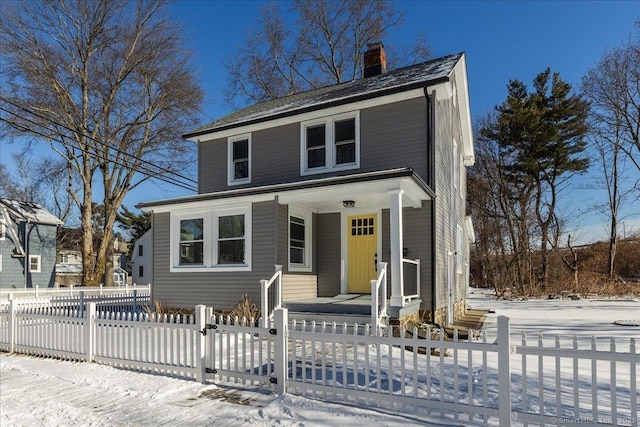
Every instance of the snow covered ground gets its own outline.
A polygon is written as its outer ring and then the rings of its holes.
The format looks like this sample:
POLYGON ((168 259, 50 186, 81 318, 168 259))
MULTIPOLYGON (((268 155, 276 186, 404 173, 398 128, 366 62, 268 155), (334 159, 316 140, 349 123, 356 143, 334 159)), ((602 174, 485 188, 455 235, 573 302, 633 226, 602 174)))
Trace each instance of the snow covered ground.
MULTIPOLYGON (((205 385, 189 380, 129 371, 95 364, 69 362, 3 354, 0 357, 0 426, 145 426, 150 425, 201 426, 320 426, 331 425, 354 426, 396 426, 417 425, 440 426, 462 425, 451 420, 440 420, 329 403, 289 395, 277 396, 268 391, 221 385, 205 385)), ((626 343, 632 336, 640 341, 640 327, 617 326, 613 322, 617 320, 640 320, 640 303, 637 299, 619 300, 556 300, 498 301, 491 298, 490 292, 471 289, 469 305, 473 308, 494 310, 488 316, 485 328, 490 336, 495 333, 497 316, 504 315, 510 317, 513 332, 540 333, 567 335, 614 337, 626 343)))

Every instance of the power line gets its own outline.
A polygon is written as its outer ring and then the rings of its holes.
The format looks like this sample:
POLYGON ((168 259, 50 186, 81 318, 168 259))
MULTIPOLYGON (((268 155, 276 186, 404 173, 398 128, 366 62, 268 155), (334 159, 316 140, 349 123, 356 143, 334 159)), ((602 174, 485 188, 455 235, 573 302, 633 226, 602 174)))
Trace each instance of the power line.
MULTIPOLYGON (((179 181, 164 177, 164 176, 149 172, 139 171, 139 173, 147 176, 167 183, 173 185, 192 191, 197 191, 197 188, 190 186, 179 181)), ((54 140, 66 146, 68 143, 54 138, 31 128, 25 128, 25 129, 34 134, 41 136, 45 138, 54 140)), ((102 157, 103 155, 99 153, 91 153, 99 159, 105 161, 109 161, 120 166, 128 167, 128 165, 119 162, 115 160, 102 157)), ((8 121, 0 117, 0 121, 3 121, 7 123, 11 123, 8 121)), ((27 118, 21 117, 26 120, 28 120, 27 118)), ((83 157, 81 155, 77 157, 83 157)))
MULTIPOLYGON (((50 122, 55 125, 63 128, 73 133, 79 134, 87 138, 100 144, 104 144, 104 143, 91 136, 73 129, 48 117, 42 115, 12 101, 0 96, 0 100, 1 100, 34 116, 50 122)), ((185 176, 156 164, 150 162, 132 154, 122 150, 107 143, 107 147, 125 156, 133 158, 136 160, 147 163, 163 172, 170 174, 190 182, 197 184, 197 181, 189 177, 185 176)), ((5 111, 10 114, 28 121, 46 129, 46 126, 40 124, 23 116, 21 116, 9 110, 3 109, 5 111)), ((63 144, 67 144, 65 142, 57 141, 63 144)))
MULTIPOLYGON (((129 153, 107 144, 108 148, 120 153, 124 156, 143 162, 137 167, 136 171, 146 176, 193 191, 197 191, 197 187, 179 180, 161 176, 163 173, 170 176, 175 176, 179 178, 190 182, 197 183, 195 180, 129 153), (149 167, 157 168, 155 170, 149 167)), ((123 167, 130 168, 131 166, 115 159, 109 158, 104 154, 99 152, 96 147, 89 147, 85 150, 75 146, 68 141, 57 139, 51 136, 38 131, 30 127, 22 127, 32 133, 57 142, 65 146, 71 146, 71 148, 83 151, 87 151, 101 160, 109 162, 123 167)), ((78 133, 66 126, 29 110, 5 99, 0 97, 4 101, 40 118, 46 120, 71 132, 78 133)), ((36 122, 31 119, 1 107, 0 109, 14 116, 40 127, 50 131, 46 126, 36 122)), ((79 133, 89 139, 101 143, 98 140, 86 134, 79 133)), ((0 120, 13 125, 16 124, 0 117, 0 120)))

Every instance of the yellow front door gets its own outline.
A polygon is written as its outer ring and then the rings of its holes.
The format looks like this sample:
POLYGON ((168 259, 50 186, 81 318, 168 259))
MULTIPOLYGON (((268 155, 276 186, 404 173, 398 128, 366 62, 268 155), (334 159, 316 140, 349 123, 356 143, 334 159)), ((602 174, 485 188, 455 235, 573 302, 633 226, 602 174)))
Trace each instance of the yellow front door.
POLYGON ((349 216, 347 219, 347 237, 348 259, 348 293, 370 293, 371 289, 370 280, 376 279, 377 245, 377 215, 374 214, 349 216))

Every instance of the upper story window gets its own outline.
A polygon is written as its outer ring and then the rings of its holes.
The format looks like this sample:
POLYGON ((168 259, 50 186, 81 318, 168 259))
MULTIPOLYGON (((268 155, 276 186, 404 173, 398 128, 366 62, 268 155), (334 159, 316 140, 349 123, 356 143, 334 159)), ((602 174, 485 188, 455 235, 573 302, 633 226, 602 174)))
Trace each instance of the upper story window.
POLYGON ((222 209, 187 213, 174 213, 171 218, 171 266, 170 271, 175 272, 188 270, 207 271, 238 271, 251 269, 251 208, 249 204, 236 207, 226 207, 222 209))
POLYGON ((233 185, 247 183, 251 182, 251 134, 246 134, 228 138, 228 185, 233 185))
POLYGON ((301 175, 321 173, 337 170, 358 168, 360 159, 360 145, 359 112, 352 112, 309 121, 301 123, 301 175))
POLYGON ((139 245, 138 248, 138 256, 143 256, 143 245, 139 245))

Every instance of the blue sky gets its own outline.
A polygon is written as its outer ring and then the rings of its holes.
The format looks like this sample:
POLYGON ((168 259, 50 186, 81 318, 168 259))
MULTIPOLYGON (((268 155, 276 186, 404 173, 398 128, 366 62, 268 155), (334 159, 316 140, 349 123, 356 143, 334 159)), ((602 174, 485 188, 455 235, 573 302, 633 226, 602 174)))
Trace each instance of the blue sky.
MULTIPOLYGON (((472 114, 474 118, 483 115, 504 100, 509 79, 519 79, 529 84, 536 75, 548 67, 560 73, 562 78, 577 87, 588 68, 594 66, 606 49, 617 46, 635 31, 634 22, 640 18, 640 2, 634 1, 396 1, 398 9, 404 13, 403 23, 390 33, 385 45, 411 45, 419 32, 424 33, 431 46, 434 57, 466 51, 472 114)), ((202 108, 202 123, 231 112, 231 108, 225 104, 221 91, 225 83, 225 74, 220 60, 234 52, 235 48, 243 43, 246 31, 255 24, 260 3, 252 1, 227 1, 179 0, 170 7, 176 18, 183 22, 187 31, 185 35, 194 53, 195 67, 205 92, 205 102, 202 108)), ((571 183, 570 196, 572 226, 588 226, 599 222, 603 219, 593 215, 577 215, 592 205, 600 195, 588 186, 588 176, 571 183)), ((150 184, 131 192, 124 203, 129 206, 144 200, 164 199, 188 194, 182 189, 150 184)), ((636 205, 627 210, 639 222, 636 231, 640 231, 640 206, 636 205)), ((7 162, 6 147, 2 147, 2 162, 7 162)))
MULTIPOLYGON (((506 85, 510 79, 519 79, 529 84, 538 73, 549 67, 560 73, 562 78, 577 87, 588 68, 594 66, 606 49, 617 46, 634 32, 634 22, 640 18, 640 2, 628 1, 397 1, 397 8, 404 13, 403 23, 392 31, 384 42, 386 46, 411 45, 420 32, 424 33, 432 49, 433 57, 466 51, 472 114, 474 118, 485 114, 506 98, 506 85)), ((230 112, 230 107, 224 104, 221 91, 225 82, 224 70, 220 63, 221 59, 233 53, 236 47, 244 42, 245 33, 253 24, 258 16, 259 3, 251 1, 207 1, 182 0, 172 6, 178 18, 188 26, 189 37, 196 56, 196 66, 206 93, 206 100, 203 106, 203 123, 230 112)), ((590 176, 584 176, 573 181, 566 192, 564 211, 572 219, 570 226, 583 228, 578 233, 581 241, 604 237, 603 218, 591 213, 584 213, 604 195, 593 189, 590 176)), ((640 207, 637 203, 623 212, 633 224, 632 228, 640 232, 640 207)), ((637 172, 630 179, 640 179, 637 172)))

